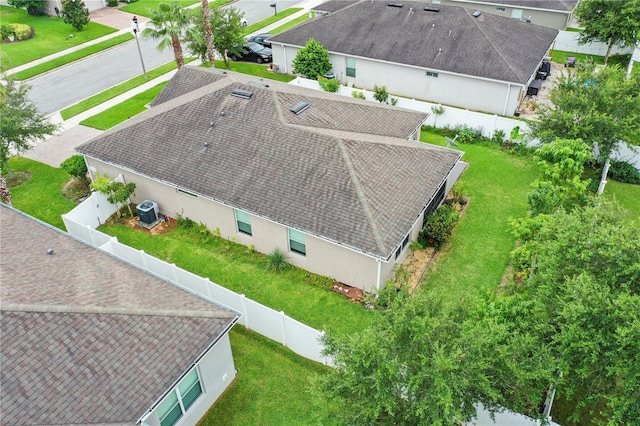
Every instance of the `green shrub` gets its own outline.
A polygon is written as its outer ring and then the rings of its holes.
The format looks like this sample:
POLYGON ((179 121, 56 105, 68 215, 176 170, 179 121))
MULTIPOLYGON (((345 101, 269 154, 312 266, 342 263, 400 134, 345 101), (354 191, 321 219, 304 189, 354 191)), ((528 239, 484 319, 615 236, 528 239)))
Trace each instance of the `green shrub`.
POLYGON ((528 244, 524 244, 511 251, 509 256, 514 272, 516 280, 521 282, 527 280, 531 272, 533 261, 533 252, 528 244))
POLYGON ((340 86, 340 80, 334 79, 329 79, 321 76, 317 78, 320 86, 324 91, 334 93, 338 91, 340 86))
POLYGON ((352 92, 352 96, 357 99, 366 99, 366 98, 363 92, 355 90, 353 91, 352 92))
POLYGON ((190 218, 182 216, 183 215, 178 214, 176 219, 177 225, 177 227, 187 230, 193 229, 197 228, 198 224, 190 218))
POLYGON ((34 29, 28 25, 24 24, 17 23, 8 24, 13 28, 16 40, 24 40, 29 39, 33 37, 35 33, 34 29))
POLYGON ((2 24, 0 27, 0 33, 2 40, 5 40, 12 36, 15 36, 15 32, 12 25, 2 24))
POLYGON ((377 84, 374 84, 374 96, 373 94, 374 99, 381 103, 387 103, 388 98, 389 94, 385 85, 378 86, 377 84))
POLYGON ((63 169, 68 173, 86 183, 88 183, 87 176, 88 169, 85 160, 83 156, 79 155, 73 155, 64 161, 60 166, 63 169))
POLYGON ((453 233, 455 224, 459 219, 459 215, 453 206, 449 205, 443 204, 434 212, 429 215, 423 229, 420 233, 418 239, 423 246, 431 246, 440 249, 448 240, 453 233))
POLYGON ((506 133, 502 130, 496 130, 493 135, 491 139, 491 141, 497 144, 502 146, 505 140, 506 133))
POLYGON ((640 172, 633 166, 627 162, 611 161, 609 172, 609 176, 613 179, 619 182, 633 184, 640 184, 640 172))
POLYGON ((286 256, 280 249, 275 249, 273 252, 267 255, 267 270, 273 272, 282 272, 289 266, 286 260, 286 256))

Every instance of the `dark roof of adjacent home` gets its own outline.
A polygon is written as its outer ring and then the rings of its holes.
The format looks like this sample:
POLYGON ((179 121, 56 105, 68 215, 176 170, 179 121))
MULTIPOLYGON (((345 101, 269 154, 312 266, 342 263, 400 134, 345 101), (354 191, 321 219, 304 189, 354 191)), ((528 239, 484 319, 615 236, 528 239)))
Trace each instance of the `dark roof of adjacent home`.
POLYGON ((79 241, 61 231, 2 204, 0 208, 0 290, 1 366, 0 417, 6 425, 134 424, 192 365, 207 348, 224 334, 237 318, 236 314, 197 297, 79 241), (55 254, 46 254, 50 248, 55 254))
POLYGON ((486 13, 474 18, 474 10, 456 6, 432 5, 421 2, 401 2, 404 7, 389 7, 386 2, 364 0, 345 7, 333 13, 309 20, 271 38, 273 45, 304 46, 312 37, 330 52, 351 56, 413 66, 435 71, 448 72, 520 84, 527 84, 558 34, 557 30, 486 13), (423 10, 427 6, 439 7, 439 12, 431 12, 423 10))
MULTIPOLYGON (((217 82, 185 94, 178 83, 186 76, 170 81, 162 96, 168 100, 94 139, 76 148, 79 153, 132 171, 313 235, 321 237, 380 258, 388 258, 402 241, 421 212, 458 161, 462 153, 406 139, 421 125, 428 115, 421 113, 270 81, 268 87, 253 85, 255 78, 240 74, 230 73, 217 82), (310 106, 298 115, 289 110, 301 101, 310 106), (236 90, 250 91, 253 95, 248 99, 238 98, 231 93, 236 90)), ((208 72, 201 68, 183 67, 176 75, 208 72)))
POLYGON ((578 0, 451 0, 459 2, 461 7, 468 7, 464 5, 469 3, 469 6, 473 6, 473 3, 480 3, 495 4, 525 8, 553 10, 564 12, 570 12, 574 9, 578 2, 578 0))

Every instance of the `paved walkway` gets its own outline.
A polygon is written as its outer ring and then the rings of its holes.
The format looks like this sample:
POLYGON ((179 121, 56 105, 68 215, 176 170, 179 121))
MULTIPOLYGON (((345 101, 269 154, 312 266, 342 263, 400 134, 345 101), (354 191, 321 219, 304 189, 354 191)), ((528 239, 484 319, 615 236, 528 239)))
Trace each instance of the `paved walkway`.
MULTIPOLYGON (((102 131, 78 124, 83 120, 102 112, 173 77, 176 71, 172 71, 150 81, 108 101, 67 120, 63 120, 59 112, 54 113, 49 116, 51 121, 60 124, 60 130, 54 135, 37 144, 29 151, 21 155, 23 156, 58 168, 62 162, 74 154, 75 147, 99 135, 102 131)), ((91 21, 119 29, 119 31, 86 43, 9 70, 8 74, 19 71, 50 60, 118 35, 131 31, 131 23, 134 15, 112 8, 107 7, 90 13, 91 21)), ((325 1, 323 0, 307 0, 297 5, 302 10, 283 19, 265 27, 254 33, 255 34, 269 31, 291 20, 308 13, 310 9, 325 1)), ((138 17, 138 22, 142 28, 148 18, 138 17)), ((200 61, 193 61, 188 65, 195 66, 199 65, 200 61)))

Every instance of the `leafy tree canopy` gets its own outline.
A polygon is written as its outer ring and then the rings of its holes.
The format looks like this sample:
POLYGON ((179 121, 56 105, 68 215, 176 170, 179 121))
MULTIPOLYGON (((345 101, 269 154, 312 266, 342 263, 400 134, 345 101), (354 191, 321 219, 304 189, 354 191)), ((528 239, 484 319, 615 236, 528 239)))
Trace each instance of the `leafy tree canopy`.
POLYGON ((84 157, 80 155, 73 155, 61 163, 60 167, 66 171, 71 175, 79 179, 84 183, 88 183, 87 175, 88 169, 84 157))
POLYGON ((293 72, 304 76, 315 81, 319 76, 323 76, 331 69, 331 65, 329 61, 329 52, 319 43, 311 37, 304 47, 299 50, 293 61, 293 72))
POLYGON ((640 79, 636 76, 626 79, 624 70, 613 65, 598 69, 592 64, 585 64, 572 73, 564 73, 556 82, 552 89, 550 97, 553 105, 541 105, 538 120, 531 123, 532 135, 538 138, 544 143, 549 143, 558 138, 581 139, 596 153, 601 161, 608 159, 620 140, 632 146, 640 144, 640 79))
POLYGON ((44 2, 41 0, 8 0, 8 5, 18 8, 22 8, 26 9, 29 15, 34 16, 39 16, 44 14, 44 2))
POLYGON ((77 30, 80 31, 90 22, 89 11, 83 0, 63 0, 62 5, 61 15, 65 23, 70 24, 77 30))
POLYGON ((34 142, 41 140, 55 131, 59 127, 48 121, 46 117, 39 112, 34 104, 29 98, 30 86, 7 79, 5 85, 0 84, 0 160, 2 168, 12 174, 8 161, 9 157, 29 150, 34 142))
POLYGON ((640 39, 640 0, 581 0, 575 12, 578 21, 584 28, 579 37, 580 43, 586 43, 597 41, 605 43, 609 46, 605 58, 606 65, 611 49, 613 45, 628 46, 634 46, 640 39))

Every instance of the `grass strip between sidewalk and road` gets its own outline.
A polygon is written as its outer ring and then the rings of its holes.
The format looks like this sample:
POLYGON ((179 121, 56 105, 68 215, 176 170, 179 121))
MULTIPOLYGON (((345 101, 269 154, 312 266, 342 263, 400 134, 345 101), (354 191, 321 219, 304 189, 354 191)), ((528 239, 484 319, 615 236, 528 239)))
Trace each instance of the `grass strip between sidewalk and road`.
POLYGON ((309 19, 309 14, 304 14, 270 31, 271 34, 278 34, 288 29, 305 21, 309 19))
POLYGON ((133 35, 128 33, 123 34, 67 54, 38 65, 29 68, 19 72, 15 73, 10 76, 15 80, 24 80, 84 58, 91 55, 110 48, 133 39, 133 35))
POLYGON ((255 32, 271 24, 279 21, 285 18, 302 10, 302 8, 289 8, 280 12, 276 15, 268 17, 246 27, 243 31, 243 35, 247 35, 255 32))
MULTIPOLYGON (((140 16, 150 17, 149 9, 156 9, 159 2, 158 0, 139 0, 118 8, 119 10, 140 16)), ((201 0, 178 0, 178 3, 184 8, 198 4, 193 8, 200 8, 201 0)), ((209 2, 209 9, 212 9, 216 7, 220 7, 235 1, 236 0, 216 0, 209 2)))

